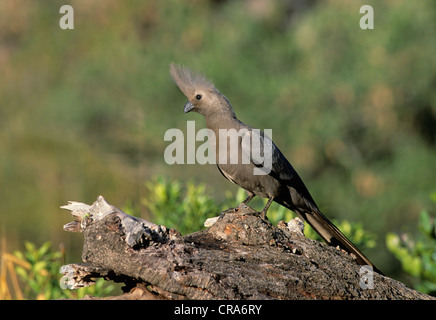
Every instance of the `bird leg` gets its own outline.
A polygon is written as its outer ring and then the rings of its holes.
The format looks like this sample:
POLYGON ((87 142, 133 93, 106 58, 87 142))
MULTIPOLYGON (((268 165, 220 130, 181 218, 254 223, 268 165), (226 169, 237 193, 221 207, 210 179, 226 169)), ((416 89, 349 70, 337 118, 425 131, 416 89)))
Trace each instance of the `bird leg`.
POLYGON ((235 208, 226 210, 226 211, 233 210, 233 212, 237 212, 241 209, 245 207, 249 207, 247 205, 255 196, 255 194, 247 191, 248 197, 244 200, 236 207, 235 208))
POLYGON ((241 205, 242 204, 246 204, 245 205, 249 203, 254 197, 255 195, 252 193, 248 192, 248 195, 246 199, 242 201, 241 205))
POLYGON ((268 199, 268 201, 265 206, 263 210, 261 211, 260 216, 261 218, 265 220, 267 219, 266 216, 268 210, 273 201, 274 198, 272 197, 268 199))
POLYGON ((247 191, 248 196, 247 197, 246 199, 241 202, 238 206, 238 207, 235 208, 235 212, 242 208, 248 207, 248 205, 247 205, 255 196, 255 194, 247 191))

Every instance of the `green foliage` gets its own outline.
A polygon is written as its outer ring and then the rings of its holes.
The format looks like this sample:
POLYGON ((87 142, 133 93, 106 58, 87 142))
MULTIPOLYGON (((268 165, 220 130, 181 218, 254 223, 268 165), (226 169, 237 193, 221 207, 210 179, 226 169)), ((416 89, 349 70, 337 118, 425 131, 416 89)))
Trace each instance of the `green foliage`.
POLYGON ((33 242, 25 242, 25 252, 15 251, 14 254, 19 259, 28 263, 29 269, 22 266, 16 266, 15 270, 25 284, 23 292, 28 299, 55 299, 61 297, 61 290, 59 286, 59 280, 53 276, 60 272, 59 271, 60 266, 59 262, 61 257, 61 252, 50 250, 51 242, 46 242, 38 249, 33 242))
POLYGON ((146 182, 147 195, 142 202, 145 206, 154 216, 153 222, 177 229, 183 234, 186 234, 201 229, 206 217, 212 213, 220 213, 219 207, 211 197, 207 194, 205 184, 200 184, 196 185, 191 181, 182 187, 180 182, 173 180, 169 180, 161 176, 146 182))
MULTIPOLYGON (((414 287, 419 291, 431 294, 436 296, 436 223, 435 218, 430 215, 426 209, 420 212, 418 228, 419 232, 416 238, 409 234, 398 235, 394 233, 388 233, 386 237, 386 243, 388 248, 401 263, 403 270, 414 278, 414 287)), ((436 204, 436 193, 433 193, 431 198, 436 204)))
POLYGON ((98 279, 95 285, 85 288, 81 288, 77 290, 62 289, 59 282, 61 278, 59 271, 64 257, 62 251, 52 250, 50 242, 46 242, 39 248, 33 243, 25 241, 25 251, 15 251, 14 256, 21 262, 14 267, 16 273, 22 281, 21 291, 25 299, 51 299, 74 298, 80 298, 87 294, 95 296, 105 296, 113 290, 114 286, 109 284, 102 279, 98 279))

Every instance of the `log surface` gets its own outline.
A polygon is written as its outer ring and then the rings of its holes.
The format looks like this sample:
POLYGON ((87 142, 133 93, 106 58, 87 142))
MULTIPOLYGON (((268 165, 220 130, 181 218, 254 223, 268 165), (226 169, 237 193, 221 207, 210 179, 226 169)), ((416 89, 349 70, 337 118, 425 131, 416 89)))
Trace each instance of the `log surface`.
POLYGON ((106 202, 101 195, 92 206, 75 202, 61 208, 70 210, 77 220, 64 226, 65 231, 84 232, 84 243, 81 263, 64 266, 63 270, 66 286, 72 289, 92 284, 95 276, 124 283, 124 294, 111 299, 434 299, 429 296, 416 291, 393 279, 365 269, 358 265, 353 256, 320 242, 305 238, 296 221, 289 223, 280 222, 277 227, 261 219, 254 210, 245 206, 225 211, 210 228, 183 236, 177 231, 126 214, 106 202))

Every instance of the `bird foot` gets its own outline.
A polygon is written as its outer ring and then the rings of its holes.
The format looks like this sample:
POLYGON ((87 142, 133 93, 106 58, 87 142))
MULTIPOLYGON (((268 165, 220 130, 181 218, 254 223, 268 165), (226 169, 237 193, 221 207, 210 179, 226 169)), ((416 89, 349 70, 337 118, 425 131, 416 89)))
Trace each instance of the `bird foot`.
POLYGON ((242 202, 242 203, 237 206, 239 207, 234 208, 235 212, 238 212, 243 211, 249 209, 251 209, 251 207, 249 207, 246 203, 242 202))
POLYGON ((239 212, 245 215, 246 214, 255 214, 259 213, 257 212, 253 209, 243 202, 242 203, 237 206, 238 207, 230 208, 221 212, 220 217, 221 219, 225 214, 230 213, 237 213, 239 212))
POLYGON ((266 213, 262 211, 258 212, 258 211, 252 214, 255 215, 259 217, 263 220, 266 221, 270 221, 267 218, 266 213))
POLYGON ((218 216, 218 220, 222 220, 224 216, 229 213, 238 213, 242 215, 249 215, 256 216, 267 222, 269 222, 269 221, 266 215, 266 212, 262 211, 257 211, 252 208, 249 206, 243 203, 242 203, 237 206, 238 207, 230 208, 221 212, 219 218, 218 216))
POLYGON ((243 202, 237 207, 233 209, 235 210, 234 212, 242 211, 242 214, 245 215, 252 215, 260 217, 263 220, 268 221, 267 216, 266 218, 266 213, 264 210, 259 212, 255 210, 243 202))
POLYGON ((219 217, 217 218, 220 220, 228 213, 234 213, 239 211, 239 207, 234 207, 236 208, 230 208, 225 210, 221 212, 219 217))

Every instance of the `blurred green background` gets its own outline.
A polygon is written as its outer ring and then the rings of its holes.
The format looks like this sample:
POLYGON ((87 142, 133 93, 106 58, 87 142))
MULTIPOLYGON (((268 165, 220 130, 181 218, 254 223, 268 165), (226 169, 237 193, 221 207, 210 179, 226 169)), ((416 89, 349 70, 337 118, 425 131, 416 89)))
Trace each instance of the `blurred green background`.
MULTIPOLYGON (((186 65, 210 77, 218 89, 228 97, 240 119, 251 126, 272 129, 274 141, 300 174, 323 212, 330 218, 361 223, 364 229, 376 235, 376 246, 364 252, 388 275, 402 279, 401 265, 386 248, 385 239, 388 232, 416 233, 420 212, 424 209, 435 210, 429 195, 436 190, 436 7, 434 0, 346 1, 298 1, 282 0, 227 1, 223 0, 167 1, 80 0, 69 1, 1 0, 0 9, 0 232, 8 251, 23 247, 24 241, 66 243, 68 262, 79 262, 83 235, 66 233, 61 227, 72 218, 58 207, 70 200, 92 203, 100 193, 114 206, 131 208, 142 217, 150 219, 150 206, 143 205, 150 189, 145 186, 156 176, 205 184, 209 195, 218 202, 226 200, 226 192, 236 193, 237 187, 223 179, 214 165, 166 165, 163 156, 167 143, 163 139, 165 131, 171 128, 186 130, 186 120, 195 120, 197 129, 205 127, 204 119, 196 114, 183 114, 184 97, 169 76, 169 63, 174 62, 186 65), (375 30, 361 30, 359 8, 365 4, 374 6, 375 30), (69 3, 74 9, 74 31, 59 28, 60 7, 69 3)), ((210 212, 210 218, 219 212, 210 212)))

